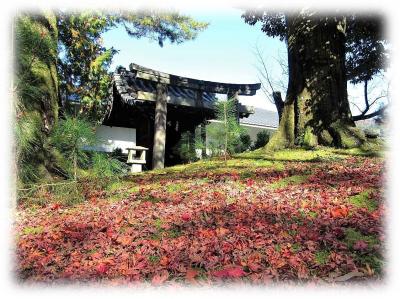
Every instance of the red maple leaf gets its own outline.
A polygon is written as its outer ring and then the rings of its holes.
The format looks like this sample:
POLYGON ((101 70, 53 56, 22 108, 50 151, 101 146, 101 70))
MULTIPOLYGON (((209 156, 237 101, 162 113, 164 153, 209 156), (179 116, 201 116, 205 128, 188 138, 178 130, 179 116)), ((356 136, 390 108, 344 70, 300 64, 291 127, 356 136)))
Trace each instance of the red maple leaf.
POLYGON ((166 270, 161 271, 161 272, 154 275, 151 282, 154 285, 159 285, 166 281, 168 279, 169 275, 168 271, 166 270))
POLYGON ((188 269, 186 273, 186 280, 187 280, 193 283, 194 281, 195 283, 195 277, 198 275, 199 271, 195 269, 188 269))
POLYGON ((246 185, 250 187, 254 185, 254 180, 252 179, 248 179, 246 183, 246 185))
POLYGON ((337 218, 346 217, 348 214, 348 208, 344 207, 343 208, 341 207, 337 207, 331 210, 331 214, 333 218, 337 218))
POLYGON ((106 263, 102 262, 96 267, 97 272, 100 274, 104 274, 108 271, 109 267, 110 266, 106 263))
POLYGON ((60 208, 60 204, 58 203, 56 203, 52 205, 51 208, 53 210, 58 210, 60 208))
POLYGON ((354 250, 363 251, 367 249, 368 249, 368 243, 363 240, 358 240, 358 242, 357 240, 353 246, 353 248, 354 250))
POLYGON ((182 220, 186 221, 190 221, 192 217, 192 215, 190 213, 186 212, 187 213, 183 213, 181 216, 182 220))

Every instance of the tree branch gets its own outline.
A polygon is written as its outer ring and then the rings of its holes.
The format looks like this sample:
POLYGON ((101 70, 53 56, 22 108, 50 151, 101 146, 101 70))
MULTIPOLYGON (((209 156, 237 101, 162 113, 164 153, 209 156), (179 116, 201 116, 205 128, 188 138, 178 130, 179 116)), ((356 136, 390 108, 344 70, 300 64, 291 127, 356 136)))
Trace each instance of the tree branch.
POLYGON ((352 116, 352 120, 355 121, 363 120, 372 118, 376 116, 381 115, 387 107, 387 105, 372 113, 368 114, 361 114, 356 116, 352 116))

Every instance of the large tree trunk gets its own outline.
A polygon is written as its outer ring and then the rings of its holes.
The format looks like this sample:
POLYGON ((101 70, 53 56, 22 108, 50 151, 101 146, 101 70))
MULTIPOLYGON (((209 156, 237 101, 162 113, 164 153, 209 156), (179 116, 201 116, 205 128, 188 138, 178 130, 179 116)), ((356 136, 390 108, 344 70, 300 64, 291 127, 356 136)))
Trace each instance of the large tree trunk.
POLYGON ((278 130, 267 146, 268 149, 276 149, 298 145, 312 147, 318 144, 349 148, 358 146, 365 141, 364 135, 356 128, 351 116, 347 94, 345 71, 345 34, 346 22, 345 18, 325 17, 316 17, 306 13, 288 16, 286 21, 288 30, 287 40, 288 50, 289 83, 281 120, 278 130))

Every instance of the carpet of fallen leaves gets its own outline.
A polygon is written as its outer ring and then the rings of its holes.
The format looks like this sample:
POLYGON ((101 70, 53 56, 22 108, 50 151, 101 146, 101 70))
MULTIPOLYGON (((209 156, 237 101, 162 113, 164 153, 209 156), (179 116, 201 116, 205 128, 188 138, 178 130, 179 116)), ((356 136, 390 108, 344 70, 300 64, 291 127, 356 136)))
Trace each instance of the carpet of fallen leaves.
POLYGON ((335 283, 354 279, 370 281, 382 278, 384 270, 384 238, 383 217, 385 210, 382 185, 383 159, 349 156, 339 161, 311 162, 280 162, 284 167, 276 168, 274 164, 248 168, 249 163, 218 171, 205 167, 189 172, 153 173, 130 177, 121 184, 121 188, 110 193, 104 190, 93 192, 86 202, 70 207, 52 203, 37 209, 21 206, 18 210, 15 226, 16 250, 16 275, 21 282, 97 282, 110 284, 157 285, 186 284, 199 286, 231 283, 263 285, 280 282, 335 283), (348 199, 369 189, 368 201, 373 203, 373 207, 357 204, 348 199), (303 178, 299 181, 282 184, 276 184, 294 176, 303 178), (124 194, 118 198, 115 194, 124 194))

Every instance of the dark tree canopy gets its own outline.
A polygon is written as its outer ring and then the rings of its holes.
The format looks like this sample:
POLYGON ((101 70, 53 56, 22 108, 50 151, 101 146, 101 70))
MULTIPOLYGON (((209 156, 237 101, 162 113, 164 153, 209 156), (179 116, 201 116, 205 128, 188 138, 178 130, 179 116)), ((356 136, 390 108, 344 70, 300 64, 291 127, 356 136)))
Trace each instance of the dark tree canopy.
MULTIPOLYGON (((371 80, 373 76, 384 70, 386 67, 389 54, 385 46, 388 42, 384 34, 384 24, 382 16, 374 14, 366 14, 360 15, 352 14, 350 15, 344 15, 346 18, 346 70, 347 77, 351 83, 356 84, 367 80, 371 80)), ((268 36, 273 37, 277 37, 282 41, 287 41, 287 27, 286 18, 289 14, 281 12, 269 12, 260 8, 259 10, 248 10, 241 16, 248 25, 254 25, 259 22, 261 23, 261 30, 268 36)))

